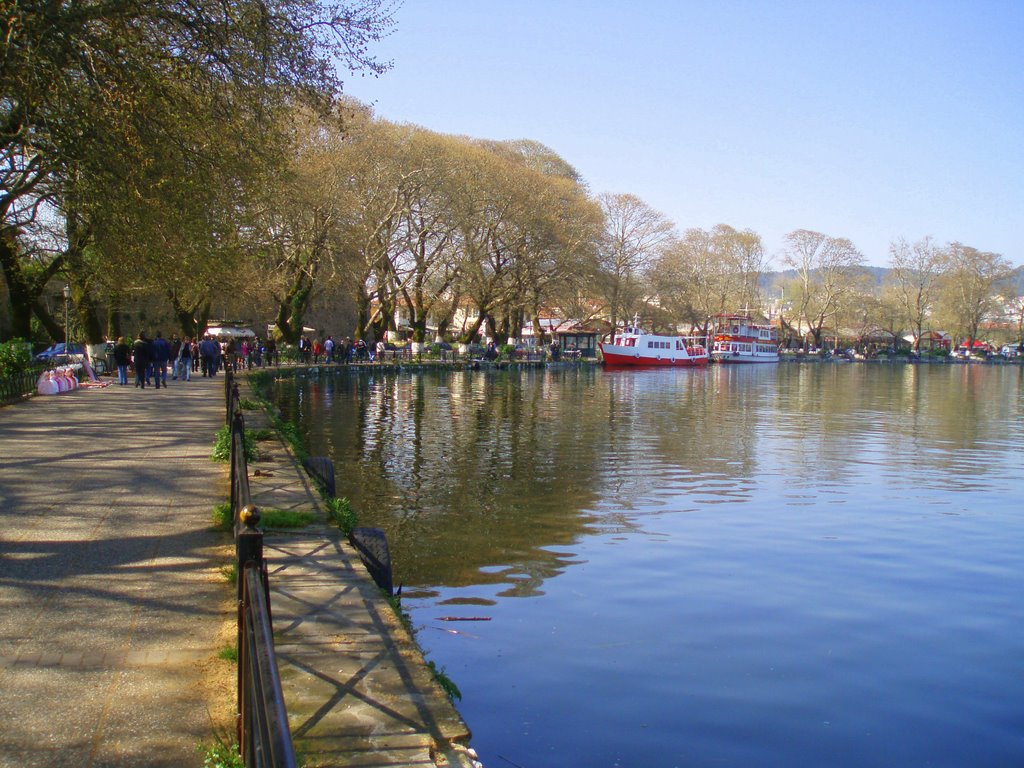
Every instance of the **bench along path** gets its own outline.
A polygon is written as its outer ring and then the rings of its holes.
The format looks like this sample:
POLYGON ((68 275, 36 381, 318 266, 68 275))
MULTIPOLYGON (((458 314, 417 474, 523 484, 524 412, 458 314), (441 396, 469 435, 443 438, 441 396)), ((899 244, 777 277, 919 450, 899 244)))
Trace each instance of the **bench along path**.
POLYGON ((215 433, 224 421, 223 378, 200 378, 155 390, 118 386, 40 397, 0 409, 0 767, 95 768, 102 766, 201 766, 198 743, 211 741, 211 712, 234 691, 210 692, 211 669, 225 663, 215 658, 225 620, 234 618, 231 592, 220 575, 226 536, 211 529, 211 507, 228 496, 225 467, 209 459, 215 433))
MULTIPOLYGON (((413 640, 399 622, 352 547, 330 526, 319 524, 296 532, 268 531, 264 543, 269 572, 276 649, 287 711, 297 751, 312 766, 470 766, 474 763, 464 747, 470 736, 467 727, 432 676, 413 640)), ((277 439, 259 442, 260 459, 249 465, 251 496, 260 509, 311 510, 324 519, 319 497, 289 450, 277 439)), ((247 429, 268 425, 265 413, 245 411, 247 429)))

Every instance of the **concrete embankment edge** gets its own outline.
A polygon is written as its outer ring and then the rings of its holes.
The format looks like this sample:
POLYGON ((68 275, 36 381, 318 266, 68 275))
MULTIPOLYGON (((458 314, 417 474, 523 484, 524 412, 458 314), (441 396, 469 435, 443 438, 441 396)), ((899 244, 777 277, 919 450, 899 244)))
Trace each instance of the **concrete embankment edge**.
MULTIPOLYGON (((473 766, 472 753, 467 751, 471 732, 432 674, 417 644, 375 584, 354 549, 339 531, 328 524, 320 499, 291 449, 277 437, 259 443, 261 458, 250 466, 250 483, 254 502, 262 508, 314 510, 324 523, 295 532, 268 531, 264 546, 269 565, 275 643, 290 725, 299 754, 308 766, 473 766)), ((270 416, 260 411, 245 411, 247 428, 270 427, 270 416)), ((242 391, 252 394, 246 382, 242 391)))

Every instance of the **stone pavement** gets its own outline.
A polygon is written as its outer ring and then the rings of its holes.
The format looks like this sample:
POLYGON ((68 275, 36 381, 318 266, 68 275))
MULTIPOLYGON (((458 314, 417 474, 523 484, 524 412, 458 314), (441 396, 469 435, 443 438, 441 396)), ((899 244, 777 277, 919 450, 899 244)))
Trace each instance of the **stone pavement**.
MULTIPOLYGON (((267 532, 264 542, 269 571, 275 640, 282 683, 293 737, 306 766, 472 766, 471 753, 465 749, 470 735, 465 723, 434 680, 414 642, 370 578, 354 549, 332 527, 322 524, 296 532, 267 532)), ((252 501, 263 509, 311 510, 323 514, 317 493, 287 447, 277 439, 259 443, 261 458, 249 466, 252 501)), ((270 422, 263 412, 246 411, 246 428, 260 428, 270 422)))
POLYGON ((233 700, 234 690, 210 690, 224 637, 218 634, 234 616, 232 593, 219 573, 230 537, 211 530, 211 507, 228 496, 225 467, 209 460, 215 433, 223 422, 223 378, 175 382, 160 390, 118 386, 39 397, 0 410, 0 767, 201 766, 198 743, 211 740, 213 710, 233 700))
MULTIPOLYGON (((0 768, 117 768, 201 766, 200 742, 210 743, 214 731, 232 739, 235 668, 215 655, 234 640, 234 594, 219 571, 231 556, 230 535, 211 529, 211 507, 228 498, 227 467, 209 459, 216 432, 224 422, 223 377, 173 383, 161 390, 114 386, 33 399, 0 409, 0 768)), ((268 532, 265 543, 279 665, 291 726, 303 766, 472 766, 468 729, 433 679, 416 647, 368 576, 353 549, 328 525, 318 525, 298 533, 268 532)), ((262 508, 320 509, 318 497, 286 447, 277 438, 259 443, 264 459, 250 466, 253 498, 262 508)), ((247 411, 250 429, 266 415, 247 411)))

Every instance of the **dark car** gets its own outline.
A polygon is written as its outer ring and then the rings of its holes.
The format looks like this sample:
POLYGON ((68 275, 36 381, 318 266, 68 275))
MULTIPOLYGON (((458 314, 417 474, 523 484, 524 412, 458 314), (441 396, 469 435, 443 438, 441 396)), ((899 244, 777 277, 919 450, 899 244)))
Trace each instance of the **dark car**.
POLYGON ((84 356, 85 352, 84 345, 76 343, 70 343, 65 351, 65 343, 61 342, 51 345, 50 347, 34 356, 35 361, 46 362, 64 356, 84 356))

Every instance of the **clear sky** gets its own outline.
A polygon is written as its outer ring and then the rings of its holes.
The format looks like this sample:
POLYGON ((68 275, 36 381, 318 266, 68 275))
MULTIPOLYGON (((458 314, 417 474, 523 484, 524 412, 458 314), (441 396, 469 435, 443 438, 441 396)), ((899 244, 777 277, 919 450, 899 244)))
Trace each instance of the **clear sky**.
POLYGON ((941 243, 955 240, 1024 265, 1024 0, 749 2, 726 0, 634 0, 630 3, 574 0, 408 0, 396 10, 397 29, 373 50, 395 66, 381 77, 347 77, 345 92, 374 106, 378 116, 443 132, 492 139, 530 138, 549 146, 577 169, 593 192, 633 193, 684 229, 724 223, 761 234, 768 254, 777 255, 787 232, 803 228, 850 239, 872 265, 885 266, 891 239, 932 236, 941 243))

